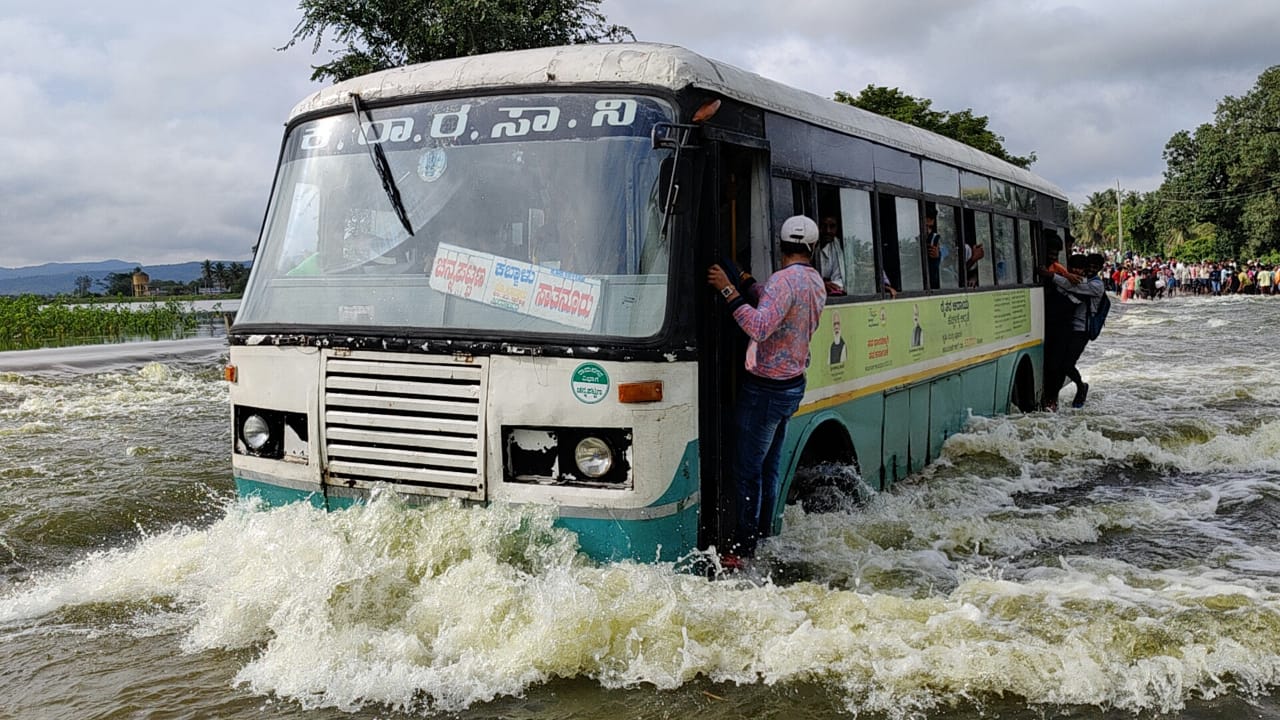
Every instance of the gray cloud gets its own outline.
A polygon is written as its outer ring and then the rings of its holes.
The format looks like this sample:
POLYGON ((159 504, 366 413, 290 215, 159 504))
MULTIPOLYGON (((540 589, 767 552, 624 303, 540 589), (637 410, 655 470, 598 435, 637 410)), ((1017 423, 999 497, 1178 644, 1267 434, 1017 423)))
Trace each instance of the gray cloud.
POLYGON ((87 13, 80 5, 56 2, 7 7, 0 22, 0 94, 6 98, 6 112, 0 115, 0 193, 0 266, 18 266, 43 262, 119 258, 153 264, 204 259, 248 259, 259 228, 269 192, 285 116, 297 99, 319 87, 308 80, 311 57, 304 49, 277 53, 298 19, 294 7, 264 8, 248 2, 227 3, 218 8, 119 1, 87 13))
POLYGON ((1209 121, 1220 98, 1247 92, 1263 69, 1277 62, 1274 36, 1280 14, 1268 0, 1089 2, 990 0, 959 2, 735 2, 711 0, 690 11, 674 0, 606 0, 603 6, 611 20, 631 27, 639 39, 674 43, 830 98, 837 89, 856 93, 868 84, 899 87, 906 93, 933 99, 936 109, 973 111, 991 117, 991 126, 1013 154, 1038 153, 1033 170, 1064 188, 1076 200, 1120 182, 1128 189, 1154 190, 1163 172, 1162 148, 1173 133, 1209 121))
MULTIPOLYGON (((70 0, 0 1, 0 158, 0 266, 115 257, 147 263, 247 258, 265 211, 285 117, 296 101, 316 89, 308 67, 327 58, 311 56, 309 44, 278 53, 300 17, 295 2, 156 3, 144 0, 89 4, 70 0)), ((857 91, 869 84, 896 86, 950 111, 970 108, 989 117, 1013 154, 1038 153, 1034 170, 1064 188, 1076 200, 1120 182, 1128 189, 1152 190, 1161 179, 1163 145, 1173 133, 1209 121, 1220 98, 1247 92, 1260 72, 1277 61, 1273 48, 1278 14, 1270 0, 1140 0, 1132 2, 1024 0, 929 0, 918 2, 803 0, 781 3, 758 0, 605 0, 601 8, 610 21, 630 26, 640 40, 673 43, 828 97, 838 90, 857 91)))

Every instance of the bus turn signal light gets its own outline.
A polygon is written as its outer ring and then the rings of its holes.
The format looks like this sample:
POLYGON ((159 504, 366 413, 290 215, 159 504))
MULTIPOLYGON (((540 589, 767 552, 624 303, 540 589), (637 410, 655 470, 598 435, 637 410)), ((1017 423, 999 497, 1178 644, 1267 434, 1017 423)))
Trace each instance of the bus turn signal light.
POLYGON ((618 394, 619 402, 626 403, 660 402, 663 398, 663 386, 661 381, 648 381, 644 382, 622 383, 618 385, 618 394))
POLYGON ((226 365, 224 368, 224 379, 230 383, 236 383, 238 379, 238 371, 236 365, 226 365))

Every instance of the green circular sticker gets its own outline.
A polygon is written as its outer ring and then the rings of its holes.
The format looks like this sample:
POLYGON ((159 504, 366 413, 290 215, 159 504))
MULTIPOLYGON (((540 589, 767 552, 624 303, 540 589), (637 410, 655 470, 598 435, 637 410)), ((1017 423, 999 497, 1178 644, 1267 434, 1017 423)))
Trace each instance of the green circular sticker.
POLYGON ((574 396, 583 403, 592 404, 602 401, 608 393, 610 381, 608 374, 603 367, 595 363, 583 363, 576 368, 571 377, 571 386, 574 396))

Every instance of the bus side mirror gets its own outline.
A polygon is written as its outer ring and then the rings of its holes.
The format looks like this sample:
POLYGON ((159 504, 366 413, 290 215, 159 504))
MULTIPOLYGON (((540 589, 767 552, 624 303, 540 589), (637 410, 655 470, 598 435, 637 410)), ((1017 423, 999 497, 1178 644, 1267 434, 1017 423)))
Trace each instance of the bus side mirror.
POLYGON ((677 166, 675 157, 669 157, 664 159, 660 167, 659 184, 659 209, 666 214, 677 215, 688 211, 693 188, 693 175, 691 165, 687 158, 681 158, 677 166))

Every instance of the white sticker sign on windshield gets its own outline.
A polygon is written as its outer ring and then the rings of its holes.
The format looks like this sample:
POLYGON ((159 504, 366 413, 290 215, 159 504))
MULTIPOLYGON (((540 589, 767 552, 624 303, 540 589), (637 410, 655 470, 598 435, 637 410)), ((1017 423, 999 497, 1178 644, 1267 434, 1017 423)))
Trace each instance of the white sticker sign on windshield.
POLYGON ((418 167, 418 173, 421 179, 426 182, 434 182, 442 176, 447 168, 448 160, 445 150, 441 148, 431 148, 420 155, 418 167))
POLYGON ((601 280, 448 244, 441 242, 432 265, 430 286, 437 291, 588 331, 593 325, 601 292, 601 280))

